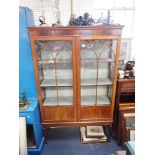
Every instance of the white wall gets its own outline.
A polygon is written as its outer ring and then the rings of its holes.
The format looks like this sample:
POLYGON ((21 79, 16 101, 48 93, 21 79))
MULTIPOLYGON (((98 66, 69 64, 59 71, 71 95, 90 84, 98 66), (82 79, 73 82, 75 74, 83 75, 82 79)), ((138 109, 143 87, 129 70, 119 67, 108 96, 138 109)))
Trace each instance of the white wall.
MULTIPOLYGON (((20 0, 19 3, 20 6, 26 6, 33 10, 34 15, 35 25, 39 25, 38 17, 43 14, 41 13, 43 12, 45 13, 43 13, 46 18, 46 23, 50 26, 54 23, 56 22, 54 12, 55 11, 54 4, 55 0, 20 0)), ((86 12, 92 12, 92 4, 93 0, 73 0, 73 8, 74 14, 78 16, 81 15, 86 12)), ((70 19, 71 9, 71 5, 70 0, 59 0, 60 5, 61 21, 64 26, 68 25, 69 19, 70 19)))
MULTIPOLYGON (((134 4, 134 0, 82 0, 73 0, 73 13, 77 16, 82 15, 86 12, 89 12, 92 16, 92 17, 96 19, 100 18, 102 12, 106 17, 107 13, 107 9, 111 9, 111 17, 113 21, 114 19, 114 23, 119 23, 126 26, 123 28, 122 39, 121 59, 129 60, 134 59, 134 29, 134 17, 135 11, 134 4)), ((39 25, 39 21, 38 19, 40 15, 44 15, 46 19, 46 23, 50 26, 54 23, 56 22, 55 17, 54 10, 55 12, 54 4, 55 0, 19 0, 19 5, 28 7, 33 10, 34 18, 35 25, 39 25)), ((61 22, 64 26, 68 25, 69 19, 70 19, 71 9, 71 0, 59 0, 60 2, 60 6, 61 22)))

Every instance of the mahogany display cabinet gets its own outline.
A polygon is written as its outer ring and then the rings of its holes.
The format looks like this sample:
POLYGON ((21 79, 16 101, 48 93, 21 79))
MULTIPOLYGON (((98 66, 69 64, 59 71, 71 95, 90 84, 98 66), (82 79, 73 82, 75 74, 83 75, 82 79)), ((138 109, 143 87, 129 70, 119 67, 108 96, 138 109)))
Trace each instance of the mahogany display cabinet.
POLYGON ((121 38, 121 34, 123 26, 119 25, 107 25, 103 26, 99 26, 57 27, 30 27, 28 28, 30 36, 35 73, 40 108, 43 128, 71 126, 101 125, 112 125, 113 121, 117 76, 121 38))

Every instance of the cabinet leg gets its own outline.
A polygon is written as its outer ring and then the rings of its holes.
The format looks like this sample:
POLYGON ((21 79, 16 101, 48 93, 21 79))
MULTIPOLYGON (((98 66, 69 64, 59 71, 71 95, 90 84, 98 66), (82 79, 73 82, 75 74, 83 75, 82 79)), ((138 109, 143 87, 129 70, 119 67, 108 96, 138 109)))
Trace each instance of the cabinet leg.
POLYGON ((112 126, 112 129, 111 134, 113 139, 117 139, 117 135, 116 128, 115 126, 112 126))
POLYGON ((111 137, 110 130, 109 126, 104 126, 104 131, 107 138, 107 141, 110 142, 111 142, 111 137))
POLYGON ((47 144, 48 143, 47 138, 48 133, 49 129, 47 128, 43 128, 43 133, 45 140, 45 144, 47 144))

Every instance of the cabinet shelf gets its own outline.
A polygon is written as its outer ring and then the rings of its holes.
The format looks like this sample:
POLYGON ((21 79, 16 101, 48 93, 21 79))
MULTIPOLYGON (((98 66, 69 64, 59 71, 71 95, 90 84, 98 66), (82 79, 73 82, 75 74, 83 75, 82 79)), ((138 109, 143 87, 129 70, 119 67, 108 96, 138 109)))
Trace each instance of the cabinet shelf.
MULTIPOLYGON (((63 87, 67 86, 65 87, 70 87, 74 84, 73 83, 72 79, 58 79, 57 82, 57 86, 63 86, 61 87, 65 86, 63 87)), ((47 80, 43 80, 40 86, 43 87, 47 87, 54 86, 55 88, 56 84, 56 80, 54 79, 45 79, 47 80)))
POLYGON ((106 96, 97 96, 97 104, 95 104, 96 100, 96 96, 81 96, 81 105, 84 106, 100 105, 110 105, 111 103, 108 97, 106 96))
MULTIPOLYGON (((39 60, 39 65, 50 65, 48 64, 53 65, 55 64, 54 60, 48 59, 43 59, 39 60)), ((92 59, 88 58, 90 59, 83 59, 82 58, 81 63, 97 63, 97 60, 96 59, 92 59)), ((99 59, 99 63, 106 63, 115 62, 115 60, 110 58, 104 59, 106 58, 102 59, 99 59)), ((72 61, 68 60, 58 60, 57 59, 56 64, 66 64, 64 63, 68 64, 66 63, 72 63, 72 61)))
MULTIPOLYGON (((81 86, 92 86, 96 85, 100 86, 104 85, 102 86, 107 85, 113 85, 113 83, 110 79, 106 78, 103 79, 99 78, 98 81, 97 85, 96 83, 96 78, 88 78, 84 79, 85 78, 81 79, 81 86)), ((57 82, 57 86, 63 87, 71 87, 73 86, 73 82, 72 79, 58 79, 57 82)), ((56 80, 54 79, 45 79, 47 80, 43 80, 40 86, 43 87, 45 87, 56 86, 56 80)))
MULTIPOLYGON (((115 60, 111 58, 105 58, 103 59, 98 59, 99 63, 106 63, 115 62, 115 60)), ((89 59, 83 59, 82 58, 81 63, 97 63, 97 60, 96 59, 92 59, 88 58, 89 59)))
POLYGON ((73 106, 73 97, 71 96, 67 96, 69 97, 58 97, 59 100, 59 104, 58 105, 57 98, 57 97, 46 97, 43 103, 43 106, 73 106))
MULTIPOLYGON (((108 97, 106 96, 98 96, 97 99, 97 104, 95 104, 96 96, 82 96, 81 99, 81 105, 83 106, 104 105, 110 105, 111 103, 108 97)), ((73 97, 71 96, 67 96, 69 97, 59 97, 59 105, 57 102, 57 97, 46 97, 43 103, 43 106, 73 106, 73 97)))
POLYGON ((98 83, 96 83, 96 78, 87 78, 85 79, 81 79, 81 86, 91 86, 98 85, 98 86, 102 85, 100 86, 105 85, 113 85, 113 82, 108 78, 100 78, 98 79, 98 83))
POLYGON ((68 60, 58 60, 55 62, 54 60, 50 59, 41 59, 39 62, 40 65, 47 65, 51 64, 49 65, 59 64, 72 63, 72 61, 68 60))

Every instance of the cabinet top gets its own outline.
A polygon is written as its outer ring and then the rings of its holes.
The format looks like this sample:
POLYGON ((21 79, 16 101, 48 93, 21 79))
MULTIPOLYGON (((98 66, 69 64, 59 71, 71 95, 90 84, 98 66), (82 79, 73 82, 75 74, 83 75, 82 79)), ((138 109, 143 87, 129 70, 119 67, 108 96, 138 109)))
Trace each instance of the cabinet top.
POLYGON ((121 29, 125 26, 121 25, 102 25, 98 26, 64 26, 52 27, 48 26, 50 27, 44 27, 36 26, 30 27, 28 28, 31 32, 31 30, 35 30, 48 29, 48 30, 53 29, 121 29))
POLYGON ((128 79, 124 78, 125 79, 118 79, 118 82, 124 82, 135 81, 135 78, 128 79))
POLYGON ((125 26, 119 25, 105 25, 101 26, 74 26, 56 27, 28 27, 28 29, 30 33, 31 36, 55 36, 66 35, 73 36, 90 35, 97 35, 101 36, 105 35, 110 36, 121 36, 122 30, 122 28, 125 26))

